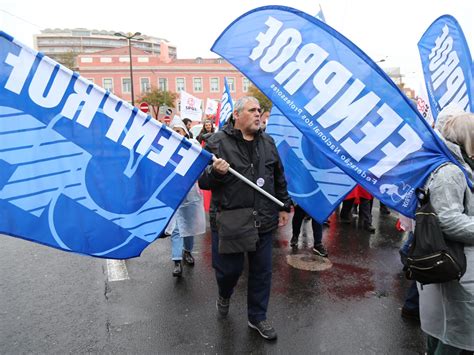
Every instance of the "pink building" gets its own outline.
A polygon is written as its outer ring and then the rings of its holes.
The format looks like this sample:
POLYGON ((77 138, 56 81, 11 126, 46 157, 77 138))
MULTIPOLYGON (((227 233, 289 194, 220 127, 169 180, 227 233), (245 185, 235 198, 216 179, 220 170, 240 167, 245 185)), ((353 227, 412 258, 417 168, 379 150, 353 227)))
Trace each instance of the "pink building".
MULTIPOLYGON (((162 48, 160 56, 143 51, 132 47, 132 58, 133 78, 135 105, 139 98, 153 87, 178 93, 183 90, 203 100, 203 107, 207 98, 221 100, 224 83, 224 79, 226 76, 233 100, 246 95, 250 84, 249 80, 231 65, 221 58, 215 59, 196 58, 192 59, 173 59, 168 56, 166 48, 162 48)), ((77 65, 79 73, 84 77, 109 90, 119 97, 126 100, 131 101, 129 57, 128 46, 94 53, 82 54, 77 57, 77 65)))

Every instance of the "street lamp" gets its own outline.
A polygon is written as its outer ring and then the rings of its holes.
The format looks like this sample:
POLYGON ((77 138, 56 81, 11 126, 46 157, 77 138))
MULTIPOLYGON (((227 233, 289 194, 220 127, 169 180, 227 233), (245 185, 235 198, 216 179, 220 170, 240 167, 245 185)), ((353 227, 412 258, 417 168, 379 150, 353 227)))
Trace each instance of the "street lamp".
POLYGON ((131 41, 134 40, 143 40, 143 38, 141 38, 137 37, 141 35, 141 34, 142 33, 138 32, 133 33, 135 34, 129 33, 127 35, 118 32, 113 35, 127 39, 128 43, 129 56, 130 72, 131 92, 131 103, 133 107, 134 105, 134 90, 132 60, 132 56, 131 41))

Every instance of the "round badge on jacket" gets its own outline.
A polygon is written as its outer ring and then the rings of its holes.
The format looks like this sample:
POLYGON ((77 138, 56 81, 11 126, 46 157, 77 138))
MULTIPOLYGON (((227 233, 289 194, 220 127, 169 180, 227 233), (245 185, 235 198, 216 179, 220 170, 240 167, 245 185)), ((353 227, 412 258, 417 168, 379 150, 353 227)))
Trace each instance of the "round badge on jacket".
POLYGON ((258 178, 256 182, 257 186, 262 187, 264 185, 265 181, 263 178, 258 178))

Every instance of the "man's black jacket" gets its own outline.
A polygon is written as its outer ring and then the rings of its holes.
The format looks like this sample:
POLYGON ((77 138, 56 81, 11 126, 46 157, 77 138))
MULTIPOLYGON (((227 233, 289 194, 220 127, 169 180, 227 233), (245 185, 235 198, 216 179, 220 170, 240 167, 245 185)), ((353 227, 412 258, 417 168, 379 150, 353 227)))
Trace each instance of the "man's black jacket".
POLYGON ((273 139, 267 134, 260 130, 256 133, 251 153, 249 143, 244 140, 241 131, 227 125, 223 130, 216 133, 209 138, 205 148, 219 158, 226 160, 232 168, 284 203, 285 207, 281 208, 272 201, 230 173, 221 175, 214 171, 211 164, 206 168, 199 180, 200 189, 212 190, 212 196, 210 214, 211 228, 216 231, 215 220, 215 211, 252 207, 257 211, 260 224, 259 232, 264 233, 272 231, 278 227, 278 211, 283 210, 289 210, 290 200, 287 190, 287 186, 282 165, 273 139))

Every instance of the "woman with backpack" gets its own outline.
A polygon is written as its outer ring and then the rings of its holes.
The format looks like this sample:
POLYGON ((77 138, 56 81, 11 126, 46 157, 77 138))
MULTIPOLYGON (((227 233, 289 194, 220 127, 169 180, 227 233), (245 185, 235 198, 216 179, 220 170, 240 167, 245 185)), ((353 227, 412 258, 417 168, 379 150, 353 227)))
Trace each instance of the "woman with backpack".
POLYGON ((459 111, 447 118, 445 114, 440 112, 439 117, 444 121, 444 125, 440 128, 441 138, 445 143, 452 154, 463 167, 467 175, 455 164, 449 163, 436 170, 428 179, 427 187, 432 205, 438 217, 440 225, 446 239, 464 243, 464 251, 467 262, 467 268, 465 273, 459 281, 453 281, 423 285, 419 284, 421 329, 427 334, 427 354, 468 354, 474 352, 474 196, 467 180, 474 186, 473 172, 474 168, 474 114, 459 111))

